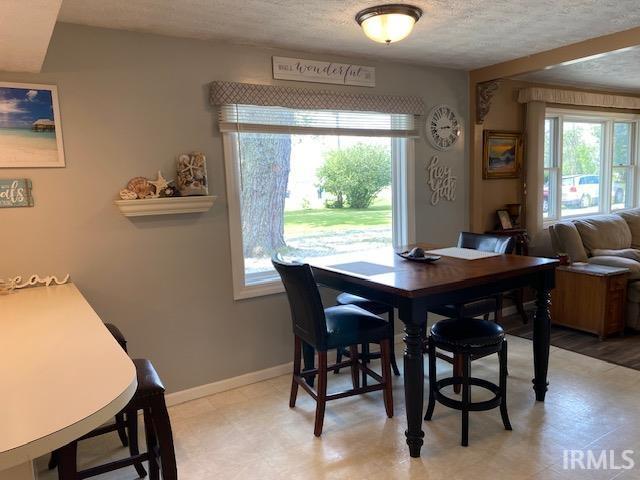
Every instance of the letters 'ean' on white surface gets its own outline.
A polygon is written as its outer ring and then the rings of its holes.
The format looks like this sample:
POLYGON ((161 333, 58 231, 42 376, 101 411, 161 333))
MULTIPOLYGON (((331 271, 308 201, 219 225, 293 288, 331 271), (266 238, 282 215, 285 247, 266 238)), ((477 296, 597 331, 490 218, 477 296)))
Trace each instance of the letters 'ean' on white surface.
POLYGON ((137 385, 134 365, 109 332, 73 283, 62 285, 28 288, 0 296, 0 377, 2 381, 2 394, 0 398, 0 480, 15 472, 29 472, 27 465, 34 459, 66 444, 102 424, 124 407, 133 395, 137 385))

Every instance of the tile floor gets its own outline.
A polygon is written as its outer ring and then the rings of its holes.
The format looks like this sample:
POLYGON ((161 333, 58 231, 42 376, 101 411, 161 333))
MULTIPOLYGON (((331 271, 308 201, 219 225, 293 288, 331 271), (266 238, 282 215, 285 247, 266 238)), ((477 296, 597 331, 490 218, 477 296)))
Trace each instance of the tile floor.
MULTIPOLYGON (((291 411, 288 406, 290 376, 284 376, 175 406, 170 409, 175 439, 179 474, 181 480, 238 479, 473 479, 549 479, 640 479, 640 372, 621 367, 552 347, 549 378, 551 385, 545 403, 536 403, 531 385, 532 369, 531 342, 517 337, 509 337, 509 412, 514 431, 503 431, 498 410, 472 413, 470 424, 470 447, 460 447, 460 415, 437 404, 433 421, 424 423, 425 441, 421 459, 410 459, 406 445, 402 377, 394 377, 395 418, 386 419, 380 392, 330 402, 326 413, 323 437, 313 437, 314 401, 300 389, 297 407, 291 411), (632 469, 582 470, 563 470, 564 449, 591 449, 599 456, 602 449, 614 451, 616 468, 624 463, 621 455, 624 450, 633 450, 631 457, 638 466, 632 469)), ((78 461, 83 466, 113 458, 122 453, 116 434, 81 442, 78 461)), ((474 376, 497 380, 497 357, 488 357, 473 363, 474 376)), ((119 480, 138 478, 132 467, 95 478, 119 480)), ((347 369, 339 375, 330 377, 329 388, 339 388, 351 380, 347 369)), ((57 479, 55 472, 46 472, 46 458, 37 461, 40 480, 57 479)), ((440 361, 438 370, 443 376, 451 367, 440 361)))

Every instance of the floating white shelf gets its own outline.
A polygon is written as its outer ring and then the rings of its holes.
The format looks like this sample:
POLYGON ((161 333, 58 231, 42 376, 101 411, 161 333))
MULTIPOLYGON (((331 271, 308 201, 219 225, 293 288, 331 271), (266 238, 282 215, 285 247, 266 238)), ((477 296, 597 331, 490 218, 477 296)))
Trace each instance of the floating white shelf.
POLYGON ((211 208, 217 196, 191 196, 187 197, 173 197, 127 200, 118 200, 114 202, 124 216, 130 217, 156 215, 176 214, 206 212, 211 208))

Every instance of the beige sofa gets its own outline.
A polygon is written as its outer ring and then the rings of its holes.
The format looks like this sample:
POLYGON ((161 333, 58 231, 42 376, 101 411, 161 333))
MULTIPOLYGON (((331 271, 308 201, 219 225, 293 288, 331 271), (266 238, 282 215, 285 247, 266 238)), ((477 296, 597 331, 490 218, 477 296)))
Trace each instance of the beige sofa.
POLYGON ((557 253, 567 253, 573 262, 582 262, 628 268, 630 271, 625 319, 627 326, 640 331, 640 208, 609 215, 596 215, 557 223, 549 227, 549 232, 553 249, 557 253))

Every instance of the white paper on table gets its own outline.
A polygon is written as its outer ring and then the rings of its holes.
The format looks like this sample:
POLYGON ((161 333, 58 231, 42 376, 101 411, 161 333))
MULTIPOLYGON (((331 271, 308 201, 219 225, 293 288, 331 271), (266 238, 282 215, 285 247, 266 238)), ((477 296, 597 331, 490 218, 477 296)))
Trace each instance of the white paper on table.
POLYGON ((456 247, 448 247, 444 248, 426 251, 427 254, 440 255, 468 260, 473 260, 497 256, 501 255, 500 253, 481 251, 473 249, 464 248, 456 247))

